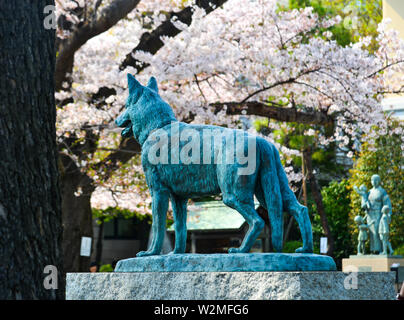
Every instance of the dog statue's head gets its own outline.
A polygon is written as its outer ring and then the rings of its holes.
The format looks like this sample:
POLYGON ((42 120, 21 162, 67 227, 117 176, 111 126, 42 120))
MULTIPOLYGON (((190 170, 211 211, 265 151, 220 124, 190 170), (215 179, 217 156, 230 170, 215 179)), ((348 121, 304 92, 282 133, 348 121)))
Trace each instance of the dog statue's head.
POLYGON ((142 144, 151 131, 162 127, 173 121, 177 121, 171 107, 164 101, 163 101, 158 92, 157 80, 153 76, 149 80, 147 86, 142 85, 130 74, 128 74, 128 83, 129 95, 125 107, 125 111, 121 113, 115 121, 118 126, 124 128, 120 134, 124 137, 129 137, 134 136, 137 141, 142 144))

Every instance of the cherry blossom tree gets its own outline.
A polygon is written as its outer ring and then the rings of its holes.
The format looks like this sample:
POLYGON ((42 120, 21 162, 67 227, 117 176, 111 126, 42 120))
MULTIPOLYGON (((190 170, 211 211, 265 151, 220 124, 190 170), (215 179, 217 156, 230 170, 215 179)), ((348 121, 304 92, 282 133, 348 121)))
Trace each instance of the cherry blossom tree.
MULTIPOLYGON (((90 209, 90 198, 94 207, 120 206, 148 212, 150 200, 143 182, 139 159, 140 146, 132 139, 122 139, 112 122, 123 109, 127 95, 126 72, 136 74, 137 79, 145 84, 152 74, 158 78, 161 96, 172 106, 179 120, 187 122, 215 124, 241 128, 240 116, 264 117, 283 122, 296 122, 314 126, 305 134, 315 136, 320 145, 335 143, 350 150, 347 156, 352 156, 363 137, 372 138, 372 127, 385 128, 386 122, 381 104, 384 94, 403 92, 404 45, 396 31, 386 28, 386 21, 379 25, 377 41, 380 47, 372 54, 366 48, 373 39, 366 37, 345 47, 332 40, 330 31, 325 31, 340 21, 339 17, 320 18, 311 8, 288 11, 278 11, 276 0, 243 1, 239 0, 209 2, 165 2, 141 1, 133 6, 145 5, 141 10, 130 10, 111 27, 86 40, 74 53, 74 61, 61 77, 62 81, 56 96, 59 102, 57 124, 60 149, 64 169, 73 167, 78 176, 68 192, 71 200, 73 186, 76 199, 84 199, 85 205, 90 209), (321 128, 333 127, 331 135, 321 128)), ((277 145, 282 153, 291 184, 301 181, 301 172, 295 172, 290 163, 290 156, 301 152, 278 145, 271 135, 264 137, 277 145)), ((92 12, 111 10, 114 0, 96 8, 97 1, 92 12)), ((75 30, 66 32, 70 38, 82 28, 79 21, 75 30)), ((280 127, 278 123, 270 122, 271 130, 280 127)), ((67 45, 69 40, 60 40, 67 45)))
MULTIPOLYGON (((100 161, 111 151, 109 141, 117 141, 104 132, 110 119, 107 109, 113 97, 108 100, 109 96, 124 96, 124 91, 117 76, 125 66, 134 65, 137 71, 141 71, 145 66, 139 66, 136 60, 131 59, 131 53, 140 49, 153 53, 158 51, 164 44, 159 40, 161 35, 174 36, 180 32, 170 21, 174 18, 187 24, 191 23, 193 6, 204 8, 208 14, 227 0, 178 1, 170 0, 159 1, 107 0, 88 1, 76 0, 58 0, 56 13, 58 24, 57 54, 55 78, 58 106, 58 128, 62 190, 63 223, 64 227, 63 245, 65 260, 65 271, 87 271, 89 260, 78 255, 81 236, 92 236, 92 217, 90 201, 93 192, 98 185, 101 190, 113 190, 99 182, 105 183, 121 162, 126 162, 138 153, 139 147, 134 140, 124 141, 118 151, 105 161, 100 161), (89 74, 98 75, 100 81, 87 83, 74 76, 84 69, 89 74), (89 122, 86 113, 94 115, 89 122), (135 150, 125 150, 128 145, 135 150), (101 79, 100 74, 106 76, 101 79)), ((122 194, 118 188, 110 194, 111 203, 115 203, 113 195, 117 193, 122 194)), ((140 197, 134 204, 136 208, 141 202, 140 197)), ((136 175, 137 171, 132 166, 132 173, 136 175)))

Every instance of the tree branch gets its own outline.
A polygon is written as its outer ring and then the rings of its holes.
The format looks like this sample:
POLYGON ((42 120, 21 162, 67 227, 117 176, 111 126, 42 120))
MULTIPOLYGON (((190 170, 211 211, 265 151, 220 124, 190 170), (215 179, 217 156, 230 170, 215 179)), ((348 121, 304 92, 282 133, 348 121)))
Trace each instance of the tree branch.
POLYGON ((371 78, 375 76, 377 74, 385 70, 386 69, 390 68, 390 67, 395 65, 397 64, 404 63, 404 60, 400 60, 390 63, 388 63, 384 66, 378 70, 367 76, 364 78, 371 78))
POLYGON ((308 112, 304 111, 299 111, 295 108, 288 108, 265 104, 257 101, 252 101, 248 102, 240 103, 235 102, 221 103, 215 103, 210 105, 215 108, 215 114, 221 110, 226 106, 226 115, 254 115, 267 117, 278 121, 287 122, 296 122, 305 124, 320 125, 329 125, 333 123, 333 118, 322 112, 318 111, 312 111, 308 112))
POLYGON ((62 83, 65 81, 67 73, 71 72, 74 60, 74 54, 90 39, 108 30, 135 8, 140 1, 141 0, 115 0, 107 7, 100 12, 98 19, 87 22, 73 32, 69 38, 61 42, 58 49, 58 53, 55 70, 55 88, 57 92, 62 88, 62 83))
MULTIPOLYGON (((192 21, 192 7, 187 7, 178 12, 171 12, 166 21, 150 33, 147 32, 143 34, 138 45, 126 57, 120 66, 120 70, 124 70, 126 67, 131 66, 135 68, 138 73, 149 65, 135 59, 133 56, 137 51, 143 51, 155 54, 164 44, 160 37, 165 36, 174 37, 182 31, 177 29, 171 21, 174 18, 187 25, 190 25, 192 21)), ((208 14, 214 10, 213 5, 216 8, 224 4, 228 0, 197 0, 195 4, 204 10, 208 14)))
POLYGON ((122 138, 122 139, 117 151, 111 153, 102 161, 93 166, 93 169, 97 170, 105 170, 105 175, 102 176, 106 180, 112 175, 113 171, 117 170, 119 163, 125 163, 129 161, 134 155, 141 152, 141 147, 135 139, 132 137, 130 138, 122 138))
POLYGON ((268 86, 255 91, 247 96, 241 103, 245 103, 249 99, 255 95, 281 85, 293 83, 298 79, 305 75, 316 72, 317 72, 322 69, 320 68, 316 68, 312 69, 309 69, 294 77, 289 78, 285 80, 276 82, 268 86))

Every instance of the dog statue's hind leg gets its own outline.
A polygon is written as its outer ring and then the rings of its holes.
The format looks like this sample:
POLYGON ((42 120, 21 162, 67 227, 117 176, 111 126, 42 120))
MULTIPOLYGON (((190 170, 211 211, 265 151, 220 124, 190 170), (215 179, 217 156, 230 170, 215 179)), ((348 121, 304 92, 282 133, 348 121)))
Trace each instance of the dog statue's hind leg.
POLYGON ((228 253, 248 253, 259 235, 264 227, 265 223, 255 210, 253 202, 249 203, 244 203, 238 200, 236 196, 233 195, 223 194, 223 203, 228 206, 238 211, 243 217, 247 221, 249 228, 246 234, 240 247, 238 248, 230 248, 228 253))
POLYGON ((313 253, 312 229, 307 207, 304 206, 299 203, 293 194, 295 200, 291 199, 285 203, 286 205, 286 209, 296 220, 298 224, 301 234, 303 242, 303 246, 297 249, 296 248, 296 253, 313 253))
POLYGON ((252 174, 244 175, 239 175, 239 169, 240 165, 236 164, 230 165, 223 164, 225 165, 217 165, 217 171, 218 183, 222 193, 223 203, 229 207, 238 211, 249 225, 249 229, 245 235, 241 245, 239 248, 230 248, 228 252, 231 253, 248 253, 266 224, 264 221, 255 210, 254 203, 254 192, 255 182, 257 178, 257 171, 255 170, 252 174))
POLYGON ((289 187, 288 180, 280 160, 278 150, 273 146, 271 146, 273 151, 273 159, 275 163, 277 172, 280 190, 282 196, 284 209, 295 218, 298 224, 301 234, 303 243, 302 247, 296 250, 297 253, 313 253, 313 248, 312 229, 307 207, 300 204, 296 198, 295 194, 293 192, 289 187))
POLYGON ((297 200, 293 192, 290 188, 288 183, 288 179, 281 163, 278 150, 271 144, 262 139, 257 139, 260 152, 261 161, 260 174, 260 180, 261 184, 256 187, 256 194, 262 204, 265 204, 270 218, 272 234, 272 243, 275 250, 279 252, 282 250, 283 220, 282 212, 286 211, 294 217, 298 223, 301 232, 303 244, 302 248, 297 249, 296 252, 301 253, 312 253, 313 249, 312 230, 307 208, 301 205, 297 200))

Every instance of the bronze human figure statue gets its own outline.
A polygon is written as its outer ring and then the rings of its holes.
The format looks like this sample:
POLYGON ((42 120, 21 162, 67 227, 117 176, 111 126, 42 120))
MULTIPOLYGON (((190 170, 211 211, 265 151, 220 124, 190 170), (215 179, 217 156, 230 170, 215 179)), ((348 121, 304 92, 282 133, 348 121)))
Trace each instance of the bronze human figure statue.
POLYGON ((379 175, 376 174, 371 177, 371 181, 372 187, 368 193, 367 190, 363 185, 359 190, 357 187, 354 188, 357 193, 361 195, 362 199, 361 208, 366 212, 366 216, 364 218, 369 228, 370 252, 373 254, 378 254, 384 252, 382 242, 380 238, 379 231, 379 226, 382 215, 382 208, 386 205, 391 213, 391 208, 392 208, 390 199, 386 191, 381 186, 381 179, 379 175))
POLYGON ((390 228, 389 226, 391 221, 391 212, 389 207, 385 205, 382 209, 382 214, 379 225, 378 234, 379 232, 379 237, 382 243, 383 251, 379 254, 385 255, 389 255, 387 254, 393 255, 394 251, 391 245, 389 240, 390 228))

